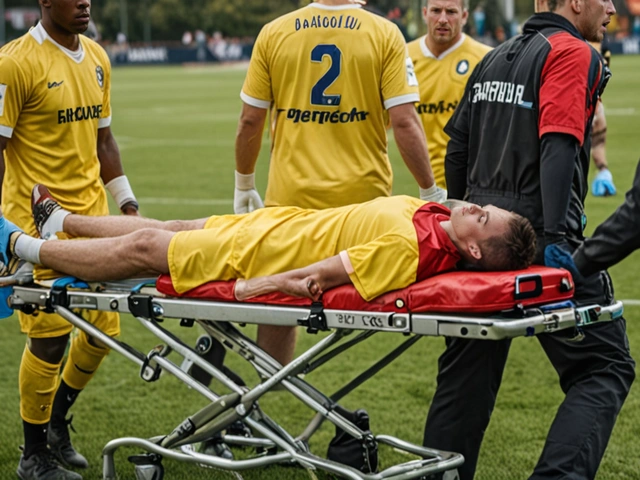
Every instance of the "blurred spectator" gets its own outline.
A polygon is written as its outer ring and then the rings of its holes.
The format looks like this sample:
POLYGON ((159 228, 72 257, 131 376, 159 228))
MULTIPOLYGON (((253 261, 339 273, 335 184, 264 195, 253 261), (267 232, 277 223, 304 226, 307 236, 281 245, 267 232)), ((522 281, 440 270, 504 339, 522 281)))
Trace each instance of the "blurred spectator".
POLYGON ((485 34, 485 24, 486 16, 483 5, 481 3, 476 6, 473 12, 473 18, 475 29, 475 34, 479 37, 483 37, 485 34))
POLYGON ((197 48, 197 58, 198 62, 202 62, 206 61, 206 47, 207 41, 206 34, 201 30, 199 29, 195 31, 195 40, 197 48))
POLYGON ((187 30, 183 33, 182 40, 181 40, 183 45, 186 46, 190 46, 193 42, 193 36, 191 32, 187 30))

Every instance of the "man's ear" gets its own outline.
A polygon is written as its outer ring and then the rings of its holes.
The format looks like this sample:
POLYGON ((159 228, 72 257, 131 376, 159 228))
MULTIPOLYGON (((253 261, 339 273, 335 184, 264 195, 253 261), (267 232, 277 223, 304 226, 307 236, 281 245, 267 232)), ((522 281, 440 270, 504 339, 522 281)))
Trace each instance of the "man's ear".
POLYGON ((43 7, 46 8, 50 8, 51 6, 51 0, 39 0, 39 4, 43 7))
POLYGON ((582 10, 583 5, 583 1, 581 0, 569 0, 572 10, 576 13, 580 13, 582 10))
POLYGON ((470 256, 476 261, 478 261, 482 258, 482 254, 480 246, 476 243, 472 242, 467 244, 467 250, 470 256))

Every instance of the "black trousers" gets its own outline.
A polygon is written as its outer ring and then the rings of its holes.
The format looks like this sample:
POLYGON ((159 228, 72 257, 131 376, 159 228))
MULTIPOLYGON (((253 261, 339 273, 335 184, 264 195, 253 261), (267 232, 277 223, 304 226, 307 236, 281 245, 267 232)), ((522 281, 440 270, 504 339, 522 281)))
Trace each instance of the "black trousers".
MULTIPOLYGON (((635 377, 635 363, 630 354, 625 319, 585 327, 585 339, 577 343, 568 341, 574 334, 573 329, 538 336, 540 343, 559 376, 561 387, 566 396, 557 413, 547 437, 545 445, 531 479, 594 479, 617 417, 635 377)), ((428 447, 462 453, 466 460, 459 470, 460 480, 473 480, 482 440, 495 404, 510 346, 511 340, 492 341, 446 338, 447 348, 440 358, 436 392, 428 414, 423 443, 428 447)))

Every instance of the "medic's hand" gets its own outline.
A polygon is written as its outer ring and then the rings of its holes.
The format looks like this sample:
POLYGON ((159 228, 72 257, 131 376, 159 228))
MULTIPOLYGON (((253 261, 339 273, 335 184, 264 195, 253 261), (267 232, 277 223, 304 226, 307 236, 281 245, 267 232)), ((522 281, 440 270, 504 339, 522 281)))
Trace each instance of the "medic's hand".
POLYGON ((261 197, 255 188, 255 174, 241 174, 236 171, 235 176, 234 205, 234 213, 239 214, 248 213, 254 211, 255 209, 264 207, 261 197))
POLYGON ((563 268, 571 273, 575 284, 583 282, 584 278, 578 269, 574 261, 568 245, 565 243, 553 243, 545 247, 544 256, 544 260, 545 266, 557 268, 563 268))
POLYGON ((608 196, 616 194, 616 189, 613 181, 611 172, 607 168, 603 168, 603 169, 599 171, 594 180, 592 184, 592 194, 595 196, 608 196))
POLYGON ((447 198, 447 190, 441 188, 434 184, 434 185, 428 188, 424 189, 420 187, 419 190, 419 196, 421 200, 432 202, 440 203, 442 204, 447 198))

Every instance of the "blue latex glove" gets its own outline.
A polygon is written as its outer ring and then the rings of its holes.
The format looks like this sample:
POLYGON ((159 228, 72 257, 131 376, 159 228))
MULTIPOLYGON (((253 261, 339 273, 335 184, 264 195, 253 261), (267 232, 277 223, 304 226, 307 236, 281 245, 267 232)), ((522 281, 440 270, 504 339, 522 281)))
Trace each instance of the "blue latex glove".
POLYGON ((616 189, 613 181, 611 173, 606 167, 598 172, 592 184, 592 194, 595 196, 608 196, 616 194, 616 189))
POLYGON ((574 262, 571 252, 569 252, 566 245, 555 243, 557 244, 551 244, 545 247, 544 256, 544 260, 545 266, 557 268, 563 268, 569 271, 571 274, 575 283, 579 283, 584 279, 574 262))

